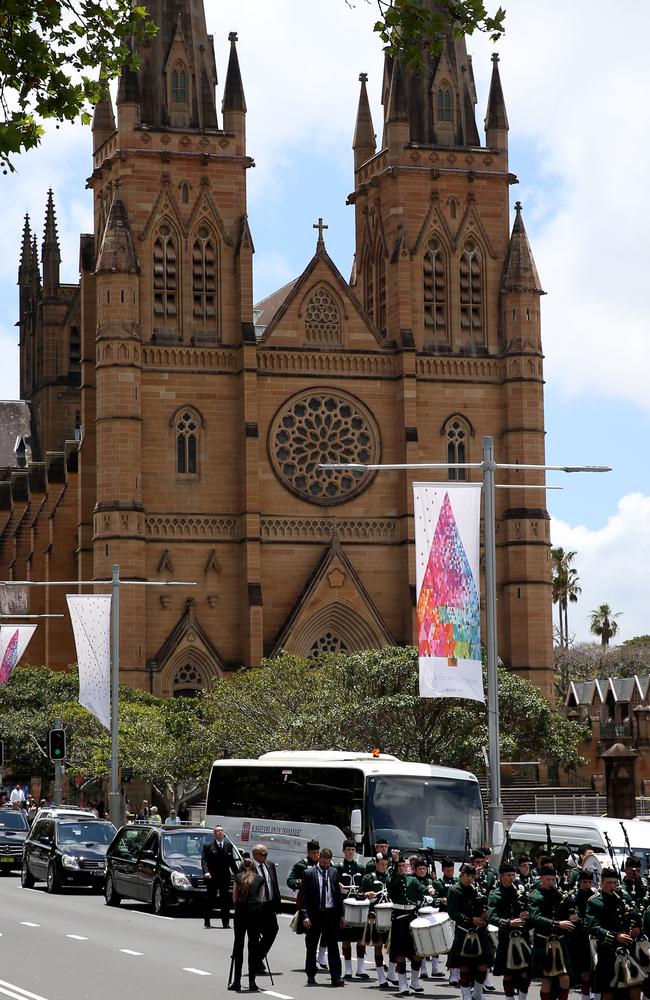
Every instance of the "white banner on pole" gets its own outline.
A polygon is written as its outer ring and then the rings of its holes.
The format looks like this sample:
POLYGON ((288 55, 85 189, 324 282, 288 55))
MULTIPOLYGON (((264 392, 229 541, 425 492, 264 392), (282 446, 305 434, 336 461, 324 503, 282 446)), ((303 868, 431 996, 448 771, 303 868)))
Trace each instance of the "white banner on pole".
POLYGON ((79 703, 91 711, 106 728, 110 730, 110 617, 111 595, 66 595, 73 629, 79 669, 79 703))
POLYGON ((456 697, 484 701, 480 636, 480 484, 449 483, 414 483, 418 643, 420 696, 433 698, 456 697))
POLYGON ((0 686, 8 681, 15 666, 22 656, 37 627, 33 625, 2 625, 0 629, 0 686))

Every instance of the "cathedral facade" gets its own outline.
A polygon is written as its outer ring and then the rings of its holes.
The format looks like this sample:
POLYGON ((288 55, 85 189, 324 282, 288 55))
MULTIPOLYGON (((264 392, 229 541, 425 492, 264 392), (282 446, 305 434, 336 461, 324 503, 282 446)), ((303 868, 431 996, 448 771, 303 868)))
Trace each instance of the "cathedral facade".
MULTIPOLYGON (((526 465, 544 463, 543 362, 540 332, 540 284, 520 211, 509 219, 508 120, 495 56, 483 140, 476 123, 477 95, 464 40, 448 35, 442 52, 414 74, 397 59, 386 59, 380 141, 376 139, 363 73, 353 145, 356 249, 352 277, 346 281, 327 253, 323 227, 317 227, 315 254, 297 279, 256 305, 253 300, 253 244, 247 211, 246 104, 234 33, 219 115, 213 42, 207 34, 202 0, 150 0, 148 8, 161 30, 142 54, 141 68, 120 78, 115 110, 107 99, 94 112, 91 186, 95 232, 80 236, 80 283, 62 284, 54 202, 49 194, 41 253, 26 219, 19 273, 21 403, 1 404, 5 437, 19 429, 13 448, 0 447, 0 579, 109 581, 114 563, 125 581, 193 581, 194 587, 124 586, 121 601, 121 676, 126 683, 166 695, 202 689, 227 671, 285 650, 309 657, 330 650, 354 650, 415 641, 413 478, 479 479, 479 471, 444 468, 439 473, 320 471, 321 462, 480 462, 483 436, 493 436, 497 461, 526 465)), ((497 496, 498 625, 500 658, 552 696, 552 642, 549 529, 544 490, 520 488, 545 482, 538 472, 514 470, 497 496)), ((45 619, 29 648, 29 660, 61 668, 76 658, 68 619, 45 619)), ((64 611, 64 587, 25 590, 31 613, 64 611)))

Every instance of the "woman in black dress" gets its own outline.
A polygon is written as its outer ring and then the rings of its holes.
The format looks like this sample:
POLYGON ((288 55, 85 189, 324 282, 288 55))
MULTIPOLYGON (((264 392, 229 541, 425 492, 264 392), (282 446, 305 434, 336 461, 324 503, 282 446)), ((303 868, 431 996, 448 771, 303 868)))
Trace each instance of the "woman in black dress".
POLYGON ((235 879, 233 891, 234 915, 234 932, 232 978, 227 990, 241 992, 241 976, 243 964, 244 941, 248 934, 248 952, 249 992, 258 992, 255 977, 255 973, 260 964, 259 945, 261 930, 261 920, 264 880, 257 872, 253 861, 247 858, 243 860, 241 868, 235 879))

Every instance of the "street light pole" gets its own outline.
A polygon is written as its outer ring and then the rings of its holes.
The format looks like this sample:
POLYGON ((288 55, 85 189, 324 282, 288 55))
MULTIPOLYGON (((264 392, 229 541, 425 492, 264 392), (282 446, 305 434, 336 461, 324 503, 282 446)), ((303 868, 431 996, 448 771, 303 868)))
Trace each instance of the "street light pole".
MULTIPOLYGON (((54 803, 57 807, 61 804, 62 794, 62 761, 57 759, 54 763, 55 780, 54 785, 54 803)), ((63 729, 63 723, 61 717, 56 717, 54 721, 54 729, 59 730, 63 729)))
POLYGON ((111 641, 111 760, 109 795, 109 818, 116 828, 121 825, 121 809, 120 792, 118 780, 118 738, 119 716, 119 655, 120 623, 120 570, 119 565, 113 565, 112 572, 111 607, 110 613, 111 641))
POLYGON ((495 529, 495 469, 493 439, 486 436, 483 440, 483 459, 482 463, 483 477, 486 620, 486 647, 488 692, 487 705, 488 721, 489 777, 488 831, 491 844, 494 839, 495 823, 503 824, 503 809, 501 799, 500 752, 499 745, 499 709, 497 640, 496 552, 495 529))

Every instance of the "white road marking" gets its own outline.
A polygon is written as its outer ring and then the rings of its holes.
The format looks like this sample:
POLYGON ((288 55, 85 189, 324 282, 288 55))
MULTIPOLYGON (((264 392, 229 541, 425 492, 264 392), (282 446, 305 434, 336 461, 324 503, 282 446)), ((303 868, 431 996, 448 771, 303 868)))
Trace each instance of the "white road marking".
POLYGON ((141 956, 144 954, 143 953, 129 949, 125 948, 123 949, 118 949, 120 952, 131 956, 141 956))
POLYGON ((74 934, 67 934, 66 937, 71 939, 80 941, 84 941, 88 940, 88 938, 80 935, 74 934))
POLYGON ((25 998, 29 998, 29 1000, 46 1000, 41 996, 7 982, 0 980, 0 991, 10 996, 19 996, 21 1000, 25 1000, 25 998), (16 992, 12 993, 2 988, 7 988, 10 990, 16 992))
POLYGON ((40 927, 40 924, 35 923, 27 921, 23 921, 22 920, 21 925, 35 928, 40 927))
POLYGON ((191 967, 186 967, 182 969, 185 971, 202 976, 210 976, 213 974, 209 972, 204 970, 191 967))
POLYGON ((294 998, 288 995, 286 995, 270 990, 264 990, 262 991, 265 995, 273 997, 278 998, 278 1000, 294 1000, 294 998))

